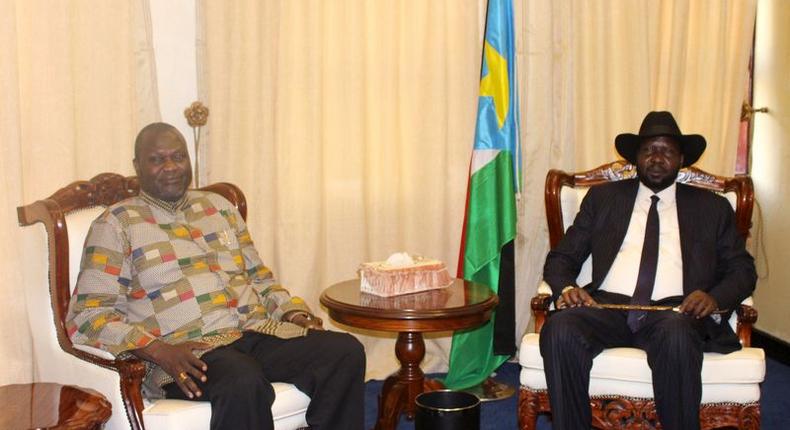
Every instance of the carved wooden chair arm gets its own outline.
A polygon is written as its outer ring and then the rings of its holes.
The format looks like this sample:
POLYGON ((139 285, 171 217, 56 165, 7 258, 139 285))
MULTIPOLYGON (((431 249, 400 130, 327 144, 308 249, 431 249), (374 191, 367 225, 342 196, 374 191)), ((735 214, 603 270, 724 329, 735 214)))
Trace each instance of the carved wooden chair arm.
POLYGON ((551 303, 551 295, 545 294, 538 294, 531 299, 531 306, 532 312, 535 318, 535 332, 539 333, 546 321, 551 303))
POLYGON ((144 429, 143 418, 142 414, 144 407, 142 395, 142 381, 146 371, 146 367, 143 361, 134 357, 125 357, 114 360, 117 366, 117 370, 120 375, 120 386, 124 404, 127 411, 127 417, 133 430, 140 430, 144 429))
POLYGON ((758 313, 756 309, 749 305, 742 304, 736 309, 737 317, 737 334, 741 342, 744 347, 751 347, 751 337, 753 324, 757 321, 758 313))
POLYGON ((117 372, 120 378, 120 387, 124 405, 132 430, 144 430, 142 412, 144 407, 142 395, 142 381, 146 372, 146 367, 143 361, 130 354, 122 354, 113 360, 97 356, 90 352, 75 348, 66 337, 61 344, 63 350, 86 362, 117 372))

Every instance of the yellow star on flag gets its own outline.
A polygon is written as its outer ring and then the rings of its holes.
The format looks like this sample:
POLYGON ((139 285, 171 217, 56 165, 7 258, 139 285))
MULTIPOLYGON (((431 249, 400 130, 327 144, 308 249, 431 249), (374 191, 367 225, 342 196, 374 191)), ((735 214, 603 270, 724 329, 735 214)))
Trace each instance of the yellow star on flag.
POLYGON ((499 128, 503 127, 509 107, 509 91, 508 64, 506 59, 493 47, 486 40, 485 45, 485 57, 488 70, 488 74, 480 81, 480 95, 492 97, 499 128))

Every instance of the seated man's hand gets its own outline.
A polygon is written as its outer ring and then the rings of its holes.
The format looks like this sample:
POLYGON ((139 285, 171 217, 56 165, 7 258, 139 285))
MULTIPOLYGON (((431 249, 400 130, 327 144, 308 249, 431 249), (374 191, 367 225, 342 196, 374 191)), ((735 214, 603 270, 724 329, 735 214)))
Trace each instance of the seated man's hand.
POLYGON ((323 325, 322 319, 316 316, 312 315, 307 316, 307 315, 301 313, 294 315, 289 321, 293 323, 305 328, 317 330, 324 330, 323 325))
POLYGON ((596 305, 597 303, 589 294, 585 289, 577 287, 566 289, 557 300, 556 305, 557 310, 571 307, 588 306, 596 305))
POLYGON ((718 308, 718 305, 716 301, 712 296, 701 290, 695 290, 685 298, 680 306, 680 311, 687 315, 693 316, 700 319, 708 316, 718 308))
POLYGON ((201 397, 202 393, 192 378, 205 382, 206 378, 205 373, 207 369, 207 365, 193 354, 193 350, 208 349, 210 345, 200 342, 187 342, 176 345, 171 345, 165 342, 157 340, 142 348, 130 352, 143 359, 154 362, 172 377, 184 394, 190 398, 201 397))

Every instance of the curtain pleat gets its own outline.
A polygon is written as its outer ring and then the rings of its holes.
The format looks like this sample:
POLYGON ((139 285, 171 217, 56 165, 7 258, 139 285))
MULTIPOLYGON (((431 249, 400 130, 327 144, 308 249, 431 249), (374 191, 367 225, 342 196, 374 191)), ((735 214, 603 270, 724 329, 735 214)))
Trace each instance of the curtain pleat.
MULTIPOLYGON (((485 0, 420 2, 344 0, 339 1, 199 2, 200 93, 212 110, 206 141, 208 181, 235 181, 249 194, 250 226, 265 261, 275 270, 283 284, 316 307, 319 293, 334 282, 354 277, 358 263, 386 258, 392 252, 404 250, 444 260, 452 270, 456 267, 477 96, 485 0)), ((700 166, 724 174, 733 172, 739 107, 743 97, 755 2, 666 0, 658 1, 516 0, 525 192, 520 196, 517 247, 517 331, 519 335, 529 326, 529 301, 539 281, 547 246, 542 184, 548 169, 585 170, 617 158, 612 141, 619 132, 635 132, 649 110, 672 109, 683 131, 705 134, 710 144, 700 166)), ((360 335, 369 352, 368 377, 382 377, 395 368, 391 335, 367 333, 360 335)), ((442 370, 446 364, 446 340, 428 345, 427 370, 442 370)))
POLYGON ((0 198, 0 233, 6 244, 0 248, 0 294, 7 299, 0 317, 0 353, 4 363, 0 376, 0 384, 54 380, 59 349, 54 340, 54 328, 48 299, 47 246, 41 225, 19 228, 15 208, 46 197, 76 179, 88 179, 101 172, 111 171, 127 175, 133 174, 132 164, 134 136, 143 125, 159 118, 158 102, 150 20, 147 0, 117 3, 84 1, 2 0, 0 4, 0 171, 4 178, 0 198))
MULTIPOLYGON (((259 251, 281 281, 293 293, 304 297, 318 313, 324 314, 317 301, 322 290, 333 283, 355 277, 359 263, 385 259, 393 252, 404 251, 444 260, 452 273, 456 271, 479 79, 481 29, 480 2, 435 1, 423 2, 343 0, 339 1, 199 2, 205 48, 199 87, 212 112, 206 135, 208 182, 227 180, 238 184, 247 193, 250 206, 249 224, 259 251)), ((359 332, 368 352, 369 377, 383 378, 395 367, 392 335, 359 332)), ((445 370, 449 336, 429 343, 424 369, 445 370)))

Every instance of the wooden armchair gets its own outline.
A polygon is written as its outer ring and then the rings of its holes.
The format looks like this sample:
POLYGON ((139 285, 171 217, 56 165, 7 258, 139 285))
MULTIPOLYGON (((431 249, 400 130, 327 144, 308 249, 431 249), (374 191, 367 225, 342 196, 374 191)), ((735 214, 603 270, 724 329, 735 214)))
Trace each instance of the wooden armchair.
MULTIPOLYGON (((738 335, 744 348, 730 354, 705 353, 702 372, 703 390, 700 414, 701 429, 733 426, 742 429, 760 429, 759 385, 765 374, 765 359, 762 349, 750 348, 752 324, 757 320, 757 312, 750 305, 752 299, 747 299, 734 314, 730 322, 738 335)), ((604 429, 657 429, 661 427, 657 420, 649 369, 644 351, 633 348, 615 348, 605 350, 595 359, 591 373, 590 390, 594 427, 604 429)), ((573 221, 585 194, 590 186, 636 177, 636 168, 624 161, 617 161, 588 171, 572 174, 553 169, 548 173, 545 186, 545 203, 551 248, 558 244, 573 221)), ((537 414, 551 413, 538 343, 540 331, 547 318, 551 300, 551 289, 544 283, 530 304, 535 318, 535 333, 527 333, 522 340, 519 356, 521 367, 518 418, 520 429, 535 429, 537 414)), ((715 191, 727 197, 735 209, 738 230, 745 237, 749 236, 754 199, 752 180, 748 177, 723 177, 714 175, 692 167, 680 171, 678 182, 715 191)), ((582 286, 591 280, 591 262, 588 258, 576 282, 582 286)))
MULTIPOLYGON (((107 428, 158 429, 208 429, 211 412, 210 403, 176 400, 144 401, 141 392, 141 384, 145 370, 143 362, 137 359, 116 359, 108 352, 85 346, 72 344, 65 329, 65 321, 72 290, 78 276, 83 244, 91 223, 108 206, 139 193, 139 185, 136 177, 126 177, 111 173, 103 173, 88 181, 77 181, 57 191, 48 198, 17 208, 20 225, 25 226, 40 222, 44 224, 48 245, 49 295, 33 295, 41 300, 27 300, 31 315, 36 311, 39 327, 33 327, 36 353, 35 357, 39 378, 94 388, 108 397, 113 406, 113 414, 107 428), (47 307, 52 309, 51 319, 46 318, 47 307), (54 322, 54 332, 50 322, 54 322)), ((276 399, 272 407, 276 429, 292 429, 306 425, 305 414, 310 399, 291 384, 275 383, 276 399)), ((245 196, 239 188, 230 183, 216 183, 201 189, 220 194, 234 204, 246 220, 247 210, 245 196)))

